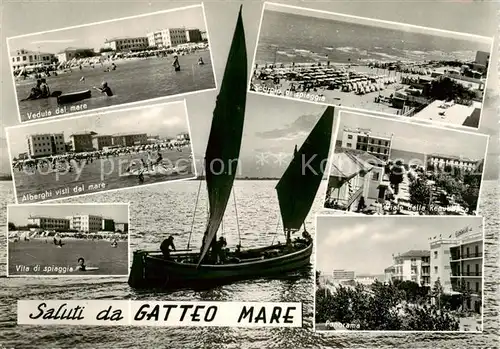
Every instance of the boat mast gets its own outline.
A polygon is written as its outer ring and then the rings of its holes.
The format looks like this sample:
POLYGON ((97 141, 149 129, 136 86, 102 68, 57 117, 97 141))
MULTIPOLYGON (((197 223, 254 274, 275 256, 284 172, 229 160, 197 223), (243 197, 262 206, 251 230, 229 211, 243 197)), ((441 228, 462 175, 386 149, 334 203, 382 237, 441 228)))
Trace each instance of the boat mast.
MULTIPOLYGON (((197 206, 198 208, 198 203, 201 190, 202 180, 201 178, 200 181, 196 198, 195 205, 194 209, 192 222, 189 236, 187 246, 187 250, 189 250, 190 246, 191 239, 193 231, 195 221, 197 206)), ((203 173, 202 171, 202 175, 203 177, 203 173)))
POLYGON ((234 186, 232 190, 233 195, 233 199, 235 212, 237 229, 238 235, 238 244, 241 248, 241 237, 239 223, 238 213, 237 209, 237 205, 236 200, 234 186))

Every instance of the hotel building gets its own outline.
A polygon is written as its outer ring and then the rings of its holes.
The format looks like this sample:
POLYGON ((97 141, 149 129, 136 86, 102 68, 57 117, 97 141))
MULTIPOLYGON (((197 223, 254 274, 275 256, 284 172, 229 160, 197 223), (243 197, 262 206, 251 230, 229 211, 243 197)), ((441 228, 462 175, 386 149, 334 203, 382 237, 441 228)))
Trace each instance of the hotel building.
POLYGON ((115 231, 115 224, 113 219, 109 219, 103 218, 102 221, 102 230, 105 231, 115 231))
POLYGON ((87 132, 77 133, 70 135, 70 141, 72 148, 73 152, 80 152, 93 151, 93 136, 97 135, 97 133, 90 131, 92 132, 87 132))
POLYGON ((392 277, 393 280, 408 281, 412 281, 417 283, 422 286, 431 286, 430 273, 430 252, 427 250, 411 250, 401 254, 393 255, 393 263, 394 273, 392 277))
POLYGON ((430 239, 431 255, 431 280, 432 286, 439 279, 445 293, 450 294, 458 294, 467 289, 470 294, 470 298, 465 300, 463 306, 468 309, 481 313, 483 274, 483 228, 481 223, 474 226, 468 226, 453 233, 447 237, 437 236, 430 239))
POLYGON ((77 59, 91 57, 96 55, 95 51, 93 49, 85 48, 66 48, 66 49, 58 53, 57 54, 57 58, 59 63, 63 63, 69 61, 73 59, 77 59))
POLYGON ((130 133, 126 134, 116 134, 112 136, 112 144, 115 146, 121 146, 125 147, 128 146, 143 145, 148 144, 148 137, 146 133, 130 133))
POLYGON ((64 133, 58 133, 56 134, 33 134, 27 136, 28 156, 32 158, 48 156, 54 155, 61 154, 65 153, 66 149, 64 141, 64 133))
POLYGON ((92 145, 93 149, 97 150, 101 150, 105 147, 108 147, 113 145, 112 139, 112 135, 95 135, 93 136, 92 137, 92 145))
POLYGON ((55 229, 62 230, 69 229, 70 225, 70 220, 63 218, 57 218, 41 216, 30 216, 28 219, 28 225, 35 225, 42 229, 51 230, 57 230, 55 229))
POLYGON ((356 211, 362 197, 366 206, 376 202, 384 203, 385 198, 385 188, 381 186, 383 179, 385 163, 375 156, 364 151, 343 149, 333 155, 331 168, 329 177, 326 206, 349 211, 356 211))
POLYGON ((66 217, 69 221, 70 230, 71 229, 81 232, 85 232, 87 233, 99 231, 101 230, 103 225, 102 220, 104 219, 100 216, 90 215, 75 215, 66 217))
POLYGON ((144 50, 149 46, 148 37, 125 37, 123 38, 117 38, 106 40, 105 45, 106 48, 110 48, 114 51, 139 51, 144 50))
POLYGON ((355 272, 353 271, 345 270, 341 269, 343 270, 333 270, 333 280, 335 281, 350 280, 354 280, 355 278, 355 272))
POLYGON ((23 49, 20 49, 10 53, 11 60, 11 64, 14 70, 24 67, 30 67, 40 65, 40 64, 45 65, 51 64, 55 59, 55 54, 32 51, 27 50, 23 49))
POLYGON ((359 128, 355 129, 348 128, 344 128, 342 136, 342 148, 353 149, 365 151, 384 161, 388 162, 390 155, 393 136, 379 135, 372 133, 370 129, 363 129, 359 128))
POLYGON ((187 42, 198 42, 203 41, 202 37, 201 32, 199 29, 193 28, 191 29, 187 29, 185 30, 187 42))
POLYGON ((453 169, 459 169, 463 171, 468 172, 473 171, 479 165, 477 164, 481 161, 469 159, 457 156, 444 155, 438 154, 431 154, 426 156, 427 169, 431 168, 435 170, 440 169, 445 169, 449 167, 453 169))
POLYGON ((167 48, 177 46, 177 45, 187 43, 188 39, 185 28, 170 28, 152 32, 147 34, 147 39, 149 47, 167 48))

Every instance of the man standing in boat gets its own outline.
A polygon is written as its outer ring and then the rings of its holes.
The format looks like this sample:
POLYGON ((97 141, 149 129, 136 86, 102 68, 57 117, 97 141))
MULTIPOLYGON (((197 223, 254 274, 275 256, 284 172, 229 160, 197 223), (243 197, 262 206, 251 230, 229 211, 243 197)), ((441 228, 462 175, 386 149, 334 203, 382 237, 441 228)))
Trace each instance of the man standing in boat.
POLYGON ((160 249, 165 259, 170 259, 170 249, 171 247, 174 252, 176 250, 173 242, 174 240, 173 236, 170 236, 162 242, 160 246, 160 249))

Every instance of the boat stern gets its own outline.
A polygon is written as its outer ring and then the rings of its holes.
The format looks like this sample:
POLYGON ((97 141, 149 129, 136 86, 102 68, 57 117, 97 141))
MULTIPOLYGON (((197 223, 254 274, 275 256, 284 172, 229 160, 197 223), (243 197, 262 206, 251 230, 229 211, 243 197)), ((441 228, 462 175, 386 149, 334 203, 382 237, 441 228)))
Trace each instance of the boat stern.
POLYGON ((133 257, 132 266, 130 272, 128 282, 129 286, 133 288, 140 288, 143 286, 145 278, 145 260, 146 252, 139 250, 133 252, 133 257))

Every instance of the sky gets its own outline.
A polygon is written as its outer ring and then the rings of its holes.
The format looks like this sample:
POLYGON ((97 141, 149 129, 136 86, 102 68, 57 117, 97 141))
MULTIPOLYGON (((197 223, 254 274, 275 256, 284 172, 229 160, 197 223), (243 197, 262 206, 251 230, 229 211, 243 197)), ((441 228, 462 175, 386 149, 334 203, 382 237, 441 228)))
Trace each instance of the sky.
POLYGON ((98 215, 107 218, 112 219, 116 222, 124 223, 129 221, 128 214, 128 204, 115 204, 75 204, 53 205, 49 204, 39 205, 12 205, 8 206, 8 221, 13 223, 16 225, 25 225, 28 223, 27 219, 31 216, 44 216, 54 218, 62 218, 73 215, 83 215, 87 214, 92 215, 98 215))
MULTIPOLYGON (((418 3, 414 1, 369 1, 281 1, 283 3, 341 13, 431 27, 492 37, 497 31, 496 4, 489 2, 442 2, 434 1, 418 3)), ((61 2, 6 2, 3 9, 5 20, 2 27, 2 40, 8 37, 146 13, 200 3, 196 1, 166 1, 158 0, 153 2, 117 1, 96 1, 91 4, 75 0, 61 2), (63 14, 54 17, 54 13, 63 14)), ((291 143, 301 144, 321 113, 324 106, 248 94, 242 153, 255 157, 255 149, 290 152, 291 143), (294 139, 287 133, 296 134, 294 139), (280 136, 273 140, 272 134, 280 136), (285 143, 286 138, 292 139, 285 143)), ((220 86, 239 9, 240 1, 204 1, 208 31, 216 78, 220 86)), ((186 99, 192 135, 192 144, 195 154, 203 154, 207 143, 216 96, 216 90, 179 97, 170 97, 168 101, 186 99)), ((498 76, 496 66, 492 63, 486 101, 481 122, 480 132, 496 136, 490 142, 489 156, 486 162, 486 172, 491 172, 491 177, 496 176, 499 152, 497 106, 500 101, 498 97, 498 76)), ((248 58, 248 70, 251 71, 253 56, 257 40, 263 1, 253 1, 244 3, 243 12, 248 58)), ((13 84, 9 79, 3 79, 1 98, 2 127, 18 125, 19 121, 13 84)), ((5 135, 0 134, 0 173, 10 173, 5 135)), ((1 59, 2 76, 10 77, 10 67, 7 59, 1 59)), ((491 62, 498 62, 498 54, 495 49, 491 62)), ((2 57, 7 57, 7 49, 2 45, 2 57)), ((138 106, 148 106, 151 102, 143 102, 138 106)))
POLYGON ((488 137, 468 132, 439 128, 406 122, 385 118, 376 118, 372 116, 367 116, 355 113, 342 111, 340 114, 339 141, 342 136, 342 131, 344 127, 353 128, 367 128, 376 134, 389 135, 393 134, 392 149, 395 149, 420 153, 425 154, 440 153, 438 154, 459 156, 475 160, 484 159, 488 137))
POLYGON ((94 131, 99 134, 108 135, 120 133, 146 133, 150 136, 158 135, 162 138, 169 137, 173 137, 182 132, 188 132, 188 127, 187 118, 184 103, 180 102, 174 102, 152 107, 136 109, 130 109, 122 111, 115 111, 108 113, 101 113, 97 115, 85 116, 54 121, 50 121, 10 128, 7 133, 12 157, 17 157, 19 153, 26 152, 27 148, 26 136, 32 134, 55 133, 64 132, 65 141, 69 141, 69 136, 74 133, 94 131))
POLYGON ((320 12, 308 10, 304 10, 304 6, 294 7, 283 6, 272 4, 267 4, 266 10, 288 13, 338 21, 372 26, 405 31, 410 31, 416 33, 429 34, 439 36, 468 40, 472 39, 476 42, 486 43, 486 44, 491 45, 491 40, 492 34, 486 37, 476 34, 476 31, 470 33, 443 31, 443 28, 435 28, 440 30, 436 30, 432 28, 420 26, 416 26, 409 23, 396 22, 385 20, 374 21, 372 16, 369 18, 356 16, 355 18, 352 15, 346 16, 340 13, 324 12, 320 12))
POLYGON ((59 52, 69 47, 98 49, 104 47, 104 42, 110 39, 120 37, 146 37, 147 33, 167 28, 176 28, 180 27, 195 28, 205 31, 205 26, 202 6, 196 6, 198 7, 186 9, 118 20, 114 20, 104 23, 81 26, 76 28, 66 29, 36 34, 24 37, 13 38, 9 40, 9 47, 12 52, 22 48, 30 50, 53 53, 59 52))
POLYGON ((334 269, 352 270, 359 274, 366 274, 379 275, 384 273, 384 269, 392 265, 392 255, 406 252, 410 250, 430 250, 429 238, 437 237, 441 234, 444 238, 468 225, 473 228, 482 225, 482 217, 406 217, 400 216, 396 217, 344 216, 318 216, 316 231, 316 244, 317 248, 316 267, 323 275, 331 275, 334 269))

